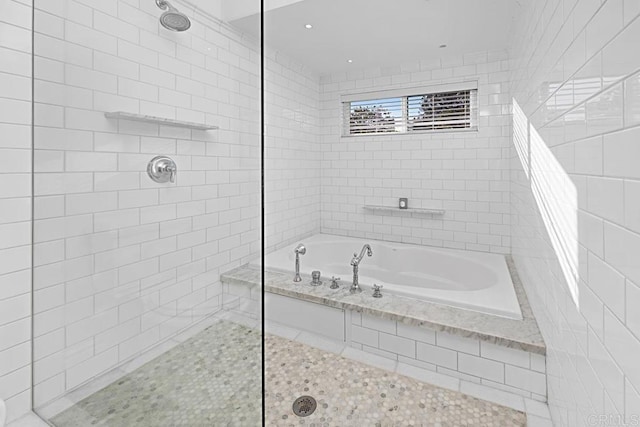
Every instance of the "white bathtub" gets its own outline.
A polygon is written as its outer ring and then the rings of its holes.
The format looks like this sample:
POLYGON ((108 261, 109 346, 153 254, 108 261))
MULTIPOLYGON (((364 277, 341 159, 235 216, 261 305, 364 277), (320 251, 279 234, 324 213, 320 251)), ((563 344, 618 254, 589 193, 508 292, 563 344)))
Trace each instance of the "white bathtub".
MULTIPOLYGON (((307 247, 306 255, 301 256, 301 273, 309 275, 314 270, 321 270, 324 286, 328 286, 330 276, 336 276, 349 283, 353 280, 350 262, 354 252, 360 253, 362 247, 366 242, 372 246, 373 257, 364 257, 359 268, 359 282, 368 293, 373 282, 383 286, 383 294, 393 294, 514 319, 522 319, 520 308, 511 278, 504 257, 499 255, 459 250, 444 249, 323 234, 319 234, 300 241, 307 247)), ((295 257, 293 250, 296 244, 266 255, 266 269, 290 272, 293 280, 295 257)), ((307 286, 307 282, 303 281, 300 286, 307 286)))

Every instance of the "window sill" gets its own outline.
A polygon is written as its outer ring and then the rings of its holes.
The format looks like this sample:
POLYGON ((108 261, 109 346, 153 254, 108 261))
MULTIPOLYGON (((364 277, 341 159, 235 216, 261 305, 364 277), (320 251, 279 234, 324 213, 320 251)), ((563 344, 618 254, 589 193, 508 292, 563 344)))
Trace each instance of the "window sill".
POLYGON ((340 138, 349 138, 372 137, 378 137, 383 136, 387 137, 391 136, 395 137, 400 136, 425 135, 426 134, 440 134, 463 133, 472 133, 480 131, 477 127, 469 129, 461 129, 441 131, 441 130, 424 131, 402 132, 392 132, 384 133, 386 132, 374 133, 350 134, 346 135, 342 134, 340 138))

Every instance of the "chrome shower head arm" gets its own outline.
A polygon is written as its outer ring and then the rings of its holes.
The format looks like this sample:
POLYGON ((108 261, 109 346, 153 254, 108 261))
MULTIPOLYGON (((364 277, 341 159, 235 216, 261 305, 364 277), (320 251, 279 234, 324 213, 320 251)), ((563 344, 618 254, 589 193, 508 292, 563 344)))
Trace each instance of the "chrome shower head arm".
POLYGON ((177 11, 177 7, 176 9, 168 0, 155 0, 156 4, 160 9, 170 11, 177 11))
POLYGON ((156 4, 160 9, 168 11, 177 11, 177 9, 167 0, 155 0, 156 4))

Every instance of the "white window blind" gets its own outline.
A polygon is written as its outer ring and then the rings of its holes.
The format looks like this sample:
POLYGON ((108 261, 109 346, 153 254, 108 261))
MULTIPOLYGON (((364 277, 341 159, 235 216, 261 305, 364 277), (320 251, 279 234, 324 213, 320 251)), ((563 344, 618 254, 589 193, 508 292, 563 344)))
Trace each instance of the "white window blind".
POLYGON ((343 133, 345 136, 436 131, 442 132, 460 130, 477 130, 477 89, 468 89, 452 90, 450 88, 446 91, 441 91, 398 96, 358 100, 354 94, 343 100, 343 133))

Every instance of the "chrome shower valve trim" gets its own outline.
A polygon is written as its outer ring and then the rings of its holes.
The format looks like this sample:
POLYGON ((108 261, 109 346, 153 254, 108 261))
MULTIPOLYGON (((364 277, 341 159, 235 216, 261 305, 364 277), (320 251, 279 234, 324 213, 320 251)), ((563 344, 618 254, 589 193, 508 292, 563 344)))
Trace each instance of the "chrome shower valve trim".
POLYGON ((148 163, 147 172, 150 178, 157 183, 165 183, 169 182, 174 183, 176 179, 177 171, 177 165, 172 159, 166 156, 156 156, 148 163))

